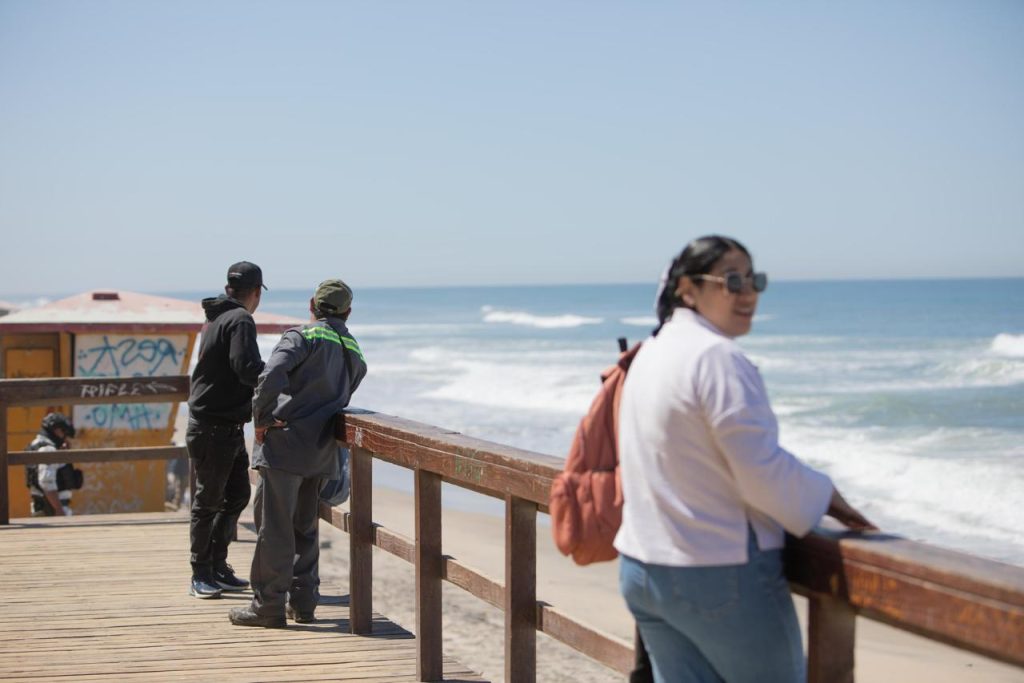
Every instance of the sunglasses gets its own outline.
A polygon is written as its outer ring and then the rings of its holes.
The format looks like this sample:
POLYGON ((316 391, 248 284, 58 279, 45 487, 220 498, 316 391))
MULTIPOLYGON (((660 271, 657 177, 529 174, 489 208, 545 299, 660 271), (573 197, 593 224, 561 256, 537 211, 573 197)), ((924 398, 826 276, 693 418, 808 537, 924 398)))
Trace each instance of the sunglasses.
POLYGON ((695 280, 701 280, 718 282, 723 283, 725 287, 729 292, 734 294, 739 293, 743 290, 745 283, 749 281, 754 292, 762 292, 766 289, 768 282, 767 274, 763 272, 751 273, 753 274, 745 276, 735 272, 731 272, 723 276, 718 276, 702 274, 689 276, 695 280))

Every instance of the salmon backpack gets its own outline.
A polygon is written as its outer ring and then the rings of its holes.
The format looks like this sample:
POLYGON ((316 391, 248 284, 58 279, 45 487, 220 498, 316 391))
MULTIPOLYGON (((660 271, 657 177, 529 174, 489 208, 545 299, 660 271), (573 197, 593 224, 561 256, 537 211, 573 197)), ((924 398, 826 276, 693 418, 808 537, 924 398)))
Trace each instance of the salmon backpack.
POLYGON ((553 536, 557 547, 565 555, 570 555, 578 565, 614 560, 618 554, 612 544, 621 522, 623 500, 617 448, 618 411, 622 388, 626 375, 640 344, 627 351, 625 339, 619 339, 621 353, 617 364, 606 369, 601 376, 602 384, 587 413, 581 420, 569 450, 564 469, 553 481, 549 502, 553 536))

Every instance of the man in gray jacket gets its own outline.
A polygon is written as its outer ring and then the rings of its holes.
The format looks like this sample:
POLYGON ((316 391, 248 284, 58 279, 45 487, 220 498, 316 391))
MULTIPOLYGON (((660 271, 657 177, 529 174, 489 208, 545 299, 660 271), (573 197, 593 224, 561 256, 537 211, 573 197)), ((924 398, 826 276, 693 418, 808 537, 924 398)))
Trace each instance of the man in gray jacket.
POLYGON ((287 330, 272 352, 258 381, 253 401, 255 440, 253 466, 260 474, 257 515, 260 520, 250 579, 254 595, 251 605, 230 610, 231 623, 244 626, 285 627, 286 613, 299 623, 312 623, 319 596, 318 495, 324 481, 338 477, 338 446, 334 436, 334 416, 345 407, 367 371, 364 357, 355 339, 349 334, 346 323, 351 311, 352 291, 341 279, 321 282, 310 302, 311 324, 287 330))

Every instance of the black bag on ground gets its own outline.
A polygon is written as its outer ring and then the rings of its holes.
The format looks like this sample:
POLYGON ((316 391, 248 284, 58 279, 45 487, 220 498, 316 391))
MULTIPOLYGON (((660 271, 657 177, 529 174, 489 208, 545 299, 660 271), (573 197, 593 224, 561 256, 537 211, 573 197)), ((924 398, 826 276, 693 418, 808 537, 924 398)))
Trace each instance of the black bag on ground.
POLYGON ((66 463, 57 470, 57 485, 59 490, 74 490, 81 489, 84 483, 84 474, 82 470, 76 468, 70 463, 66 463))

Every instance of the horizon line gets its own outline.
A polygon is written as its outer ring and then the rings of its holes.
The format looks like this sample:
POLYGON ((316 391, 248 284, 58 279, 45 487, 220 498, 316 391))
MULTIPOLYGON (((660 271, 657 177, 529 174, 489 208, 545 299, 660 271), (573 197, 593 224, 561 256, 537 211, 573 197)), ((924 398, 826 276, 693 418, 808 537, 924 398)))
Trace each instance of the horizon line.
MULTIPOLYGON (((396 285, 367 285, 357 287, 362 290, 387 290, 410 289, 422 290, 461 289, 493 289, 610 286, 648 286, 655 287, 658 283, 649 281, 614 281, 602 282, 589 281, 553 283, 546 282, 491 284, 418 284, 396 285)), ((790 278, 770 279, 770 283, 781 284, 804 283, 888 283, 923 282, 1024 280, 1024 274, 1015 276, 903 276, 832 278, 790 278)), ((5 299, 10 303, 11 297, 48 298, 58 299, 92 291, 128 291, 154 295, 173 293, 198 293, 206 289, 151 289, 139 290, 126 288, 100 287, 94 287, 70 292, 39 292, 5 293, 0 294, 0 299, 5 299)), ((301 286, 284 286, 268 289, 268 291, 306 291, 309 287, 301 286)))

